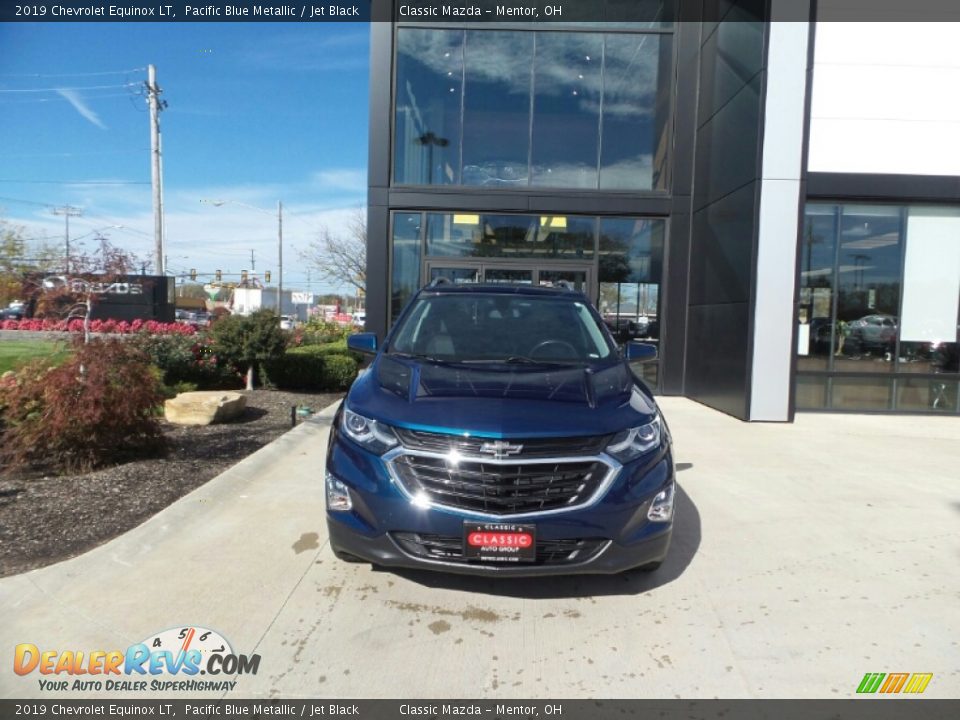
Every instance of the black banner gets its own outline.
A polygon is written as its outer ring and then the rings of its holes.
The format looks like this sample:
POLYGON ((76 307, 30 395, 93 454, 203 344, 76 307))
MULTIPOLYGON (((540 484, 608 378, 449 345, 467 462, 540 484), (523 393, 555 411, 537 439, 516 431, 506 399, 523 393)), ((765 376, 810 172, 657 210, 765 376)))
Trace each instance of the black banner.
POLYGON ((24 701, 0 700, 0 716, 5 720, 20 718, 51 720, 55 718, 128 718, 133 717, 249 720, 264 718, 307 718, 311 720, 326 720, 330 718, 361 718, 365 720, 451 720, 468 717, 498 720, 555 718, 561 720, 621 720, 625 718, 642 718, 652 720, 872 720, 953 720, 960 716, 960 701, 873 697, 850 700, 445 700, 340 700, 336 699, 258 700, 34 700, 24 701))
MULTIPOLYGON (((461 2, 440 2, 432 0, 329 0, 310 2, 299 0, 269 0, 262 2, 247 0, 197 0, 194 4, 176 0, 36 0, 36 2, 0 3, 0 22, 357 22, 456 23, 466 22, 557 23, 641 23, 653 28, 685 21, 761 21, 770 19, 771 5, 760 0, 704 0, 698 3, 679 0, 468 0, 461 2)), ((821 0, 816 4, 815 21, 895 22, 960 20, 960 3, 950 0, 821 0)), ((783 0, 772 8, 778 21, 809 21, 808 3, 793 3, 783 0)))

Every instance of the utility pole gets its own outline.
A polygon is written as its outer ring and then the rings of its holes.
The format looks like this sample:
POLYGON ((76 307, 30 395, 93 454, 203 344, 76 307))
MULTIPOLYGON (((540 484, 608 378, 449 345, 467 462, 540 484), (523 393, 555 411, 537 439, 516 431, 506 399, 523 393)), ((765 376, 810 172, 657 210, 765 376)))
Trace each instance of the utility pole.
POLYGON ((277 305, 278 309, 277 314, 282 315, 283 276, 283 245, 282 222, 282 201, 278 201, 278 258, 279 262, 278 273, 278 296, 277 305))
POLYGON ((251 271, 255 271, 255 250, 251 248, 250 252, 251 262, 251 271))
POLYGON ((156 82, 156 69, 154 65, 148 65, 147 97, 150 113, 151 147, 151 176, 153 195, 155 258, 158 274, 164 274, 165 270, 163 253, 162 186, 161 154, 159 118, 159 112, 166 107, 166 102, 159 100, 160 90, 156 82))
POLYGON ((53 209, 53 214, 58 215, 63 215, 65 218, 65 273, 69 275, 70 269, 70 247, 69 224, 69 218, 72 216, 82 216, 82 209, 67 205, 62 207, 53 209))

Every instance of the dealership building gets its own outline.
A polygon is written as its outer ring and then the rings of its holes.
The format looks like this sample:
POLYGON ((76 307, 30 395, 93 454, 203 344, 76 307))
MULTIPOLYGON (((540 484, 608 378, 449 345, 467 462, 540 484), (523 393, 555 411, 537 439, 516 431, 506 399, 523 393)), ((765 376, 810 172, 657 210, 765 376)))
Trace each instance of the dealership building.
POLYGON ((683 395, 747 421, 788 421, 804 410, 960 414, 958 328, 960 302, 960 32, 955 23, 831 22, 826 1, 617 0, 589 3, 591 15, 557 22, 452 22, 450 18, 400 16, 401 2, 374 0, 395 21, 372 23, 368 219, 367 327, 383 336, 415 290, 440 275, 456 282, 572 283, 587 293, 615 332, 659 344, 659 359, 643 371, 658 394, 683 395))

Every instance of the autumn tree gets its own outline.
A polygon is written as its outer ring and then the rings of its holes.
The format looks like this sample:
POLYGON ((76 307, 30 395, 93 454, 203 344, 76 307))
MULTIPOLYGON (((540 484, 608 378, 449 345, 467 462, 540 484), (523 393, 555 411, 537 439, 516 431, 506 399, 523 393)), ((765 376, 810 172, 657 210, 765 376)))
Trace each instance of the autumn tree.
POLYGON ((351 216, 344 232, 336 233, 325 227, 321 227, 318 236, 301 255, 303 261, 318 272, 320 278, 336 286, 348 286, 365 293, 366 277, 367 232, 365 212, 358 208, 351 216))
POLYGON ((0 307, 8 306, 12 302, 25 299, 24 278, 31 273, 40 273, 52 270, 58 261, 56 251, 48 245, 32 241, 23 229, 0 218, 0 307))

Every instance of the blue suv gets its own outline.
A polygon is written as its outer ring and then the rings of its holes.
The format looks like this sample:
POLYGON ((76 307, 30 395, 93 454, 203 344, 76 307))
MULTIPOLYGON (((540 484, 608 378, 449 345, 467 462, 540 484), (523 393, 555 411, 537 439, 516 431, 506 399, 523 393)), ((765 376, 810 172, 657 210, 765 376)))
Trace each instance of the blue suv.
POLYGON ((376 356, 352 387, 333 421, 326 464, 326 508, 331 549, 342 560, 479 575, 525 576, 655 570, 668 553, 674 512, 675 475, 669 430, 648 388, 631 372, 629 361, 656 358, 655 346, 629 342, 621 354, 599 314, 583 294, 571 290, 523 286, 433 284, 416 293, 379 350, 373 333, 350 336, 348 347, 376 356))

